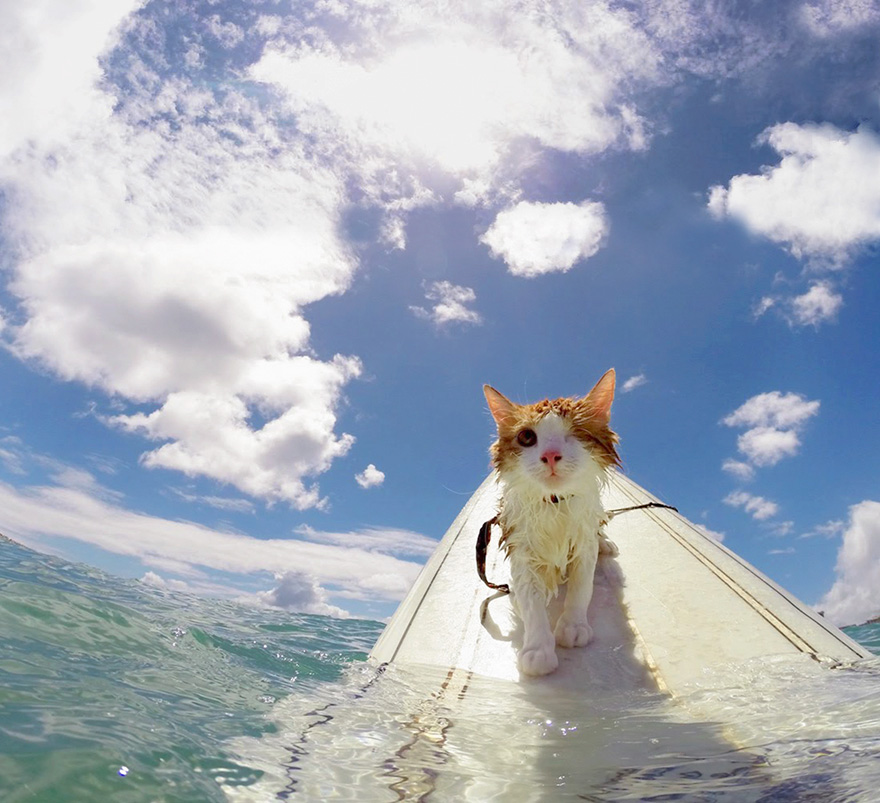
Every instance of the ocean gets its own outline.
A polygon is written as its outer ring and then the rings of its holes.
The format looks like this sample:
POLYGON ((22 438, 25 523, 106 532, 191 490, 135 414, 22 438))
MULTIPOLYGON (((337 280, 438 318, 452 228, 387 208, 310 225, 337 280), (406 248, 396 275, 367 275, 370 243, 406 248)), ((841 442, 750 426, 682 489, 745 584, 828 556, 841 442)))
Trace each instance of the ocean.
MULTIPOLYGON (((847 670, 825 670, 794 678, 769 664, 744 669, 714 704, 736 708, 749 744, 719 748, 707 726, 689 726, 661 695, 597 701, 587 714, 574 700, 565 716, 506 714, 504 698, 487 688, 478 709, 456 716, 420 688, 420 680, 393 667, 383 673, 365 660, 383 624, 291 613, 190 596, 107 575, 96 569, 35 552, 0 536, 0 801, 61 803, 304 800, 587 800, 776 801, 838 803, 876 800, 880 783, 880 659, 869 659, 847 670), (589 772, 571 772, 572 758, 590 750, 589 772), (525 748, 542 759, 533 766, 522 763, 525 748)), ((880 656, 880 624, 847 629, 848 634, 880 656)), ((717 691, 694 690, 695 705, 717 691)))

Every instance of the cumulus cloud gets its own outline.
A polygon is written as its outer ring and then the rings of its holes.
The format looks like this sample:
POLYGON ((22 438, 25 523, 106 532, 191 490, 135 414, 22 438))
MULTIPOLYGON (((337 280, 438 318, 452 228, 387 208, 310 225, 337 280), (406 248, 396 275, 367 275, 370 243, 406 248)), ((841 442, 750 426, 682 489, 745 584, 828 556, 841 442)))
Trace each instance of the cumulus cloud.
POLYGON ((742 461, 738 461, 731 458, 724 461, 722 468, 724 471, 743 481, 749 481, 753 479, 755 475, 755 471, 753 467, 747 463, 742 461))
POLYGON ((815 282, 806 293, 791 299, 791 319, 795 324, 817 326, 821 323, 834 320, 843 304, 842 296, 833 290, 829 282, 815 282))
POLYGON ((842 267, 862 246, 880 240, 880 184, 864 177, 880 174, 880 137, 864 126, 853 132, 843 131, 831 125, 796 124, 788 122, 768 128, 758 142, 772 146, 782 157, 778 165, 766 167, 760 175, 739 175, 732 178, 727 187, 716 186, 711 189, 708 204, 710 211, 718 218, 729 217, 739 221, 750 231, 787 247, 795 256, 826 267, 842 267))
POLYGON ((343 609, 328 603, 326 590, 321 587, 313 575, 297 570, 289 570, 276 577, 278 585, 271 590, 257 593, 258 600, 267 606, 282 608, 289 611, 322 615, 348 619, 349 613, 343 609))
MULTIPOLYGON (((748 427, 739 437, 737 443, 739 450, 746 458, 750 466, 772 466, 784 458, 795 455, 800 447, 799 432, 805 422, 818 413, 820 405, 819 400, 809 401, 799 394, 774 391, 755 395, 721 421, 729 427, 748 427)), ((727 461, 724 468, 731 473, 745 476, 746 472, 738 461, 727 461)))
POLYGON ((840 625, 861 623, 880 614, 880 501, 865 500, 851 507, 849 511, 849 521, 842 538, 835 569, 836 578, 831 588, 817 604, 817 608, 824 610, 829 619, 840 625))
POLYGON ((0 158, 6 156, 28 140, 39 142, 61 139, 97 109, 105 112, 110 100, 95 88, 101 73, 97 57, 117 41, 119 24, 144 0, 30 0, 26 3, 5 2, 0 9, 0 61, 3 65, 0 81, 0 105, 4 110, 0 120, 0 158))
POLYGON ((472 288, 456 285, 446 280, 433 282, 426 291, 426 299, 434 304, 430 309, 416 306, 409 307, 411 311, 418 317, 429 320, 439 327, 443 327, 454 323, 463 324, 482 324, 482 318, 476 310, 471 309, 467 305, 476 302, 476 293, 472 288))
POLYGON ((765 499, 764 497, 753 495, 743 491, 737 491, 728 495, 723 501, 730 506, 741 508, 758 520, 764 520, 772 517, 778 513, 779 507, 775 502, 765 499))
POLYGON ((277 124, 254 100, 233 91, 210 91, 158 74, 145 61, 136 62, 144 86, 162 89, 134 91, 113 111, 109 94, 75 125, 68 141, 38 142, 0 165, 0 181, 10 202, 4 208, 4 232, 15 259, 9 288, 20 303, 21 323, 4 328, 11 348, 22 359, 38 362, 62 378, 79 381, 142 407, 106 420, 163 444, 143 456, 143 464, 212 478, 269 501, 282 500, 302 509, 323 503, 317 486, 308 482, 349 449, 353 436, 336 432, 336 413, 345 385, 362 371, 356 357, 337 355, 324 362, 312 352, 303 306, 346 289, 358 264, 340 234, 340 214, 345 202, 344 178, 305 155, 297 142, 280 145, 277 124), (169 125, 147 124, 160 113, 169 125))
POLYGON ((505 154, 517 143, 527 142, 564 151, 590 153, 615 145, 642 149, 647 141, 643 121, 624 97, 623 86, 656 79, 661 59, 648 38, 638 29, 632 16, 604 5, 559 4, 552 15, 512 14, 501 5, 455 2, 440 9, 429 3, 413 3, 404 9, 397 3, 378 2, 369 18, 356 8, 336 7, 336 22, 349 28, 344 46, 320 37, 308 43, 275 40, 251 69, 254 78, 278 87, 306 130, 368 156, 374 168, 383 162, 424 173, 418 163, 426 161, 449 174, 491 177, 505 154))
POLYGON ((642 373, 628 378, 622 385, 621 391, 625 393, 629 392, 648 383, 647 377, 642 373))
POLYGON ((752 311, 756 320, 769 311, 774 310, 793 327, 810 326, 817 328, 822 324, 835 321, 843 304, 843 298, 830 281, 814 281, 808 290, 800 295, 790 296, 768 296, 761 299, 752 311))
POLYGON ((381 486, 385 479, 385 473, 377 469, 375 465, 371 463, 362 472, 355 475, 355 479, 360 487, 365 489, 381 486))
POLYGON ((499 212, 493 223, 481 238, 481 242, 488 245, 493 256, 504 260, 513 275, 529 278, 552 272, 566 272, 578 262, 594 255, 602 245, 609 228, 604 206, 599 202, 567 203, 539 203, 522 201, 512 207, 499 212))

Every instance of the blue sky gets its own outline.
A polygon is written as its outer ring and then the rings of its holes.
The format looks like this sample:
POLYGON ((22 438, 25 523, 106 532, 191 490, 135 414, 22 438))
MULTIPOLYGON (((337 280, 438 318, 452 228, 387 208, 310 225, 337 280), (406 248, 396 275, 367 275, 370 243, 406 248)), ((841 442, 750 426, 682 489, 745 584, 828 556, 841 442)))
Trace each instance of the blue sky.
POLYGON ((332 615, 388 617, 460 507, 486 474, 493 427, 480 390, 487 381, 518 401, 583 393, 612 365, 620 381, 612 416, 627 473, 794 593, 844 625, 880 613, 878 241, 880 226, 880 4, 863 0, 709 4, 681 0, 617 3, 446 3, 125 2, 42 0, 5 9, 0 162, 0 531, 21 542, 157 585, 332 615))

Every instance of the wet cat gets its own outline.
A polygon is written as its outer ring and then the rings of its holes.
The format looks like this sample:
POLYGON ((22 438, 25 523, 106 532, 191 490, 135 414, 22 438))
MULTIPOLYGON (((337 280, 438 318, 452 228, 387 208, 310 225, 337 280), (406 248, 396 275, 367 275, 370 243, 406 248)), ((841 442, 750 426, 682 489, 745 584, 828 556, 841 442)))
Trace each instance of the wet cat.
POLYGON ((592 596, 595 566, 600 552, 616 553, 616 547, 600 532, 605 511, 600 496, 609 468, 620 464, 616 446, 619 437, 608 427, 615 386, 615 371, 608 370, 586 397, 549 400, 523 406, 512 402, 488 384, 483 388, 499 434, 490 451, 502 492, 498 521, 503 531, 501 542, 510 563, 512 600, 524 624, 524 640, 517 659, 521 673, 544 676, 558 668, 557 647, 584 647, 593 636, 586 614, 592 596), (555 627, 551 626, 548 604, 566 584, 564 605, 555 627))

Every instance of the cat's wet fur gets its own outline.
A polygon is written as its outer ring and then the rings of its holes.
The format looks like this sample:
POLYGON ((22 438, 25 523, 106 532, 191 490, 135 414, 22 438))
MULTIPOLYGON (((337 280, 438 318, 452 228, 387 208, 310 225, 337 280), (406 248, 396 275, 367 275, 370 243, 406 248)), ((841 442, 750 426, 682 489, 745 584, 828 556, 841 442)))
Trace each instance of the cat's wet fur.
POLYGON ((489 449, 501 488, 499 520, 502 530, 502 544, 510 561, 512 598, 524 625, 524 641, 518 657, 519 670, 528 675, 545 675, 557 669, 556 645, 567 648, 586 646, 593 634, 586 617, 592 595, 595 567, 600 551, 616 554, 616 547, 600 532, 605 513, 600 497, 610 468, 621 463, 616 448, 618 437, 610 428, 610 410, 615 390, 615 372, 611 368, 585 397, 547 400, 525 405, 515 404, 489 385, 483 387, 499 436, 489 449), (554 627, 549 618, 548 605, 564 582, 566 591, 563 609, 554 627))

